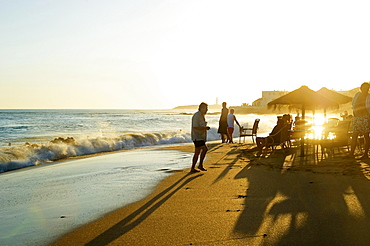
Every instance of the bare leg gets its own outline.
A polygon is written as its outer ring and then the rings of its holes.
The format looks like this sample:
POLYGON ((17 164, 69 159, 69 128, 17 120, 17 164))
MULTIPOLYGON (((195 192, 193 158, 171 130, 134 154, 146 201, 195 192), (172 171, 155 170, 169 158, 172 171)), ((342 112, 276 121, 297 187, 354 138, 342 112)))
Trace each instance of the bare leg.
POLYGON ((349 156, 352 157, 354 156, 354 152, 357 145, 357 140, 359 133, 360 132, 353 132, 351 144, 351 148, 349 156))
POLYGON ((228 127, 228 135, 229 143, 233 143, 233 138, 232 133, 233 135, 234 128, 230 127, 228 127))
POLYGON ((202 147, 196 147, 195 150, 194 155, 192 161, 191 172, 199 172, 199 171, 195 169, 196 164, 198 160, 199 155, 201 151, 202 147))
POLYGON ((365 159, 369 158, 368 155, 368 154, 370 143, 370 138, 369 133, 365 133, 364 136, 365 142, 364 151, 365 151, 363 156, 361 157, 363 158, 367 158, 365 159))
POLYGON ((227 137, 226 143, 229 143, 230 142, 230 138, 229 134, 226 134, 226 138, 227 137))
POLYGON ((208 150, 208 147, 206 146, 201 146, 203 147, 199 147, 201 148, 200 161, 198 167, 201 170, 206 171, 206 170, 203 166, 203 162, 205 157, 208 150))
POLYGON ((221 136, 222 143, 228 142, 227 141, 228 137, 226 136, 228 135, 222 133, 220 134, 221 136))

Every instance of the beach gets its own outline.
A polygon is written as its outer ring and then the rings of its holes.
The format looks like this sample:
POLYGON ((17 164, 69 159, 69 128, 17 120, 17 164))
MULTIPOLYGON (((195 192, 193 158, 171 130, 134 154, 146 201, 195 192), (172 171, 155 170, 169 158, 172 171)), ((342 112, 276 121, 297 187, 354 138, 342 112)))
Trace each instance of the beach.
MULTIPOLYGON (((2 146, 0 186, 2 223, 0 227, 0 240, 3 245, 241 245, 365 245, 368 241, 370 202, 368 198, 370 169, 368 160, 348 159, 346 149, 335 150, 333 156, 329 153, 322 154, 320 149, 313 155, 311 147, 304 157, 299 156, 299 143, 295 143, 292 149, 284 152, 280 148, 260 158, 255 157, 254 145, 249 137, 246 143, 221 144, 217 132, 219 114, 206 115, 211 129, 208 133, 209 151, 205 162, 206 172, 191 174, 189 170, 194 147, 190 139, 189 123, 192 113, 174 111, 78 110, 12 110, 3 112, 6 116, 3 120, 5 132, 1 143, 11 142, 12 146, 2 146), (31 139, 30 145, 21 144, 31 139), (75 141, 66 142, 70 136, 75 141), (32 115, 32 123, 26 120, 32 115)), ((242 126, 251 126, 255 118, 261 118, 259 137, 268 134, 276 120, 276 115, 237 115, 242 126)))
MULTIPOLYGON (((141 200, 116 210, 61 237, 50 245, 367 245, 370 239, 369 229, 370 225, 369 170, 369 161, 343 158, 347 153, 342 149, 333 156, 308 155, 300 158, 295 149, 288 151, 277 150, 262 158, 253 157, 253 144, 231 144, 209 143, 209 151, 205 164, 208 171, 199 173, 188 173, 189 169, 179 170, 163 180, 150 195, 141 200)), ((194 147, 190 144, 179 146, 169 146, 158 151, 180 150, 190 153, 194 147)))
MULTIPOLYGON (((191 162, 193 147, 191 143, 189 124, 193 111, 163 110, 1 110, 2 130, 0 152, 0 212, 3 222, 0 226, 0 242, 5 245, 46 245, 68 232, 97 219, 114 210, 140 200, 149 195, 160 181, 178 171, 188 168, 191 162), (190 148, 190 152, 179 151, 185 147, 190 148), (162 149, 162 147, 174 145, 171 149, 162 149)), ((260 130, 262 135, 275 121, 275 116, 265 115, 243 115, 237 117, 243 126, 250 126, 256 117, 263 119, 260 130)), ((211 128, 208 132, 209 144, 219 140, 217 132, 219 114, 215 112, 207 116, 208 123, 211 128)))
POLYGON ((191 157, 189 153, 171 150, 158 151, 149 147, 135 150, 123 151, 107 154, 94 155, 87 158, 78 158, 2 173, 0 180, 0 194, 2 198, 0 202, 0 212, 2 219, 0 226, 0 245, 47 245, 61 235, 103 216, 108 212, 142 199, 151 193, 159 181, 171 175, 171 173, 188 167, 191 157))
POLYGON ((190 1, 168 0, 122 1, 0 1, 1 32, 0 149, 0 246, 47 246, 198 245, 370 245, 370 158, 368 154, 370 142, 370 87, 367 55, 370 51, 366 29, 369 2, 361 0, 349 3, 342 1, 230 1, 190 1), (194 168, 195 161, 199 156, 202 162, 194 168))

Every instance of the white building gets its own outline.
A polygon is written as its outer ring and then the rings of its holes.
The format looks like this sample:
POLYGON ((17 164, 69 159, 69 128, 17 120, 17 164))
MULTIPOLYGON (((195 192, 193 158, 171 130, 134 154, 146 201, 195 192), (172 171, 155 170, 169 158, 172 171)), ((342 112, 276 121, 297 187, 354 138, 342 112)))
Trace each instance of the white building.
POLYGON ((262 97, 260 102, 261 106, 267 106, 267 104, 271 101, 280 97, 286 94, 288 92, 286 91, 262 91, 262 97))

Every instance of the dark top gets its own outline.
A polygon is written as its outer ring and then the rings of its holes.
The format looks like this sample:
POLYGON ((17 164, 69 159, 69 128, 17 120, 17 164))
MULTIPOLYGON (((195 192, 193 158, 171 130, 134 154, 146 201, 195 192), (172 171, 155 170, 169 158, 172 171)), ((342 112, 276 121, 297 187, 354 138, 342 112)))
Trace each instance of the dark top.
POLYGON ((222 108, 221 112, 220 121, 227 121, 227 117, 229 112, 228 108, 222 108))
POLYGON ((225 134, 227 134, 227 120, 228 112, 229 112, 228 108, 222 108, 219 123, 218 133, 225 134))
POLYGON ((279 143, 283 140, 287 140, 284 138, 287 138, 288 131, 284 131, 284 129, 288 130, 288 127, 289 125, 285 123, 284 122, 283 120, 279 120, 277 123, 277 124, 273 129, 269 135, 273 138, 274 142, 275 143, 279 143))

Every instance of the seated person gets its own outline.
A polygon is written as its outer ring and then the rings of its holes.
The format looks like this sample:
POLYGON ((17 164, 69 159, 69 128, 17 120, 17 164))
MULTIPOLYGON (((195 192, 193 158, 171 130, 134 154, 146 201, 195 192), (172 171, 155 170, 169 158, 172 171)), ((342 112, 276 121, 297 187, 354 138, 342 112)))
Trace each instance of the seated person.
POLYGON ((298 130, 291 133, 291 139, 298 139, 302 138, 305 134, 302 130, 305 130, 309 128, 310 126, 311 125, 307 125, 307 121, 306 120, 302 120, 301 117, 297 116, 296 115, 293 125, 293 130, 298 130))
POLYGON ((257 156, 261 155, 263 147, 267 147, 272 144, 276 143, 279 144, 284 142, 285 141, 289 140, 289 136, 288 131, 291 127, 291 117, 289 114, 285 114, 282 116, 278 116, 277 124, 276 125, 271 132, 268 137, 258 137, 256 138, 257 148, 258 151, 257 156))

